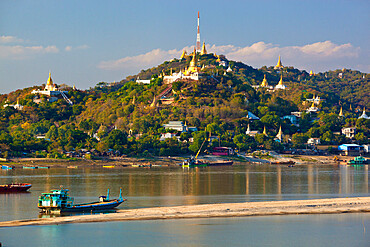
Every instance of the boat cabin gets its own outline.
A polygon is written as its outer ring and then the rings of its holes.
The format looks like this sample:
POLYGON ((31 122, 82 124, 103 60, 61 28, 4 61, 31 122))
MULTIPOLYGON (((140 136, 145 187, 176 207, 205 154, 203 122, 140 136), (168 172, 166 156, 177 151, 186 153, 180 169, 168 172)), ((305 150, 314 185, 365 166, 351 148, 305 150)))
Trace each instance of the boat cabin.
POLYGON ((42 194, 39 198, 38 207, 55 208, 59 208, 68 207, 73 205, 73 198, 69 197, 68 191, 70 191, 67 189, 61 189, 57 190, 51 190, 51 193, 42 193, 42 194))

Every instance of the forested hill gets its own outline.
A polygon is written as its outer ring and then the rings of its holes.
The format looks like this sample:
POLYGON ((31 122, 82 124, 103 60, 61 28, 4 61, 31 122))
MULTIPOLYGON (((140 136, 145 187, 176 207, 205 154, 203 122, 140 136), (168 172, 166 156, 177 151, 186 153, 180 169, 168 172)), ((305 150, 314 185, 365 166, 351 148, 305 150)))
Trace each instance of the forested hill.
POLYGON ((198 65, 203 68, 203 77, 198 81, 185 80, 173 82, 172 91, 163 98, 157 97, 170 87, 164 83, 161 77, 189 66, 190 56, 185 59, 167 61, 156 67, 142 71, 137 75, 128 77, 116 84, 101 82, 95 87, 85 91, 65 87, 74 106, 68 105, 63 99, 50 103, 45 95, 41 97, 41 103, 34 103, 34 95, 30 94, 33 89, 42 87, 35 86, 0 96, 0 105, 19 103, 24 106, 21 111, 10 107, 0 107, 0 155, 19 155, 24 153, 41 156, 49 155, 58 157, 65 151, 84 149, 95 149, 101 152, 114 149, 126 154, 153 155, 182 154, 198 150, 205 129, 220 138, 223 144, 243 150, 253 149, 260 146, 270 149, 281 149, 285 147, 273 141, 280 125, 287 137, 294 137, 292 143, 287 145, 298 145, 310 137, 321 137, 324 143, 334 144, 349 141, 333 134, 345 126, 359 126, 358 142, 366 142, 370 132, 369 122, 356 120, 364 108, 370 109, 369 97, 370 93, 370 74, 346 69, 326 72, 310 76, 307 72, 289 66, 277 71, 272 67, 253 68, 240 62, 230 61, 220 55, 221 59, 227 62, 232 71, 226 72, 228 66, 221 66, 213 54, 199 56, 198 65), (192 134, 188 133, 181 134, 182 143, 174 140, 159 141, 160 134, 166 132, 162 126, 170 120, 186 122, 190 126, 197 127, 199 131, 192 134), (318 105, 320 112, 313 114, 303 114, 298 128, 282 117, 294 111, 304 111, 311 106, 306 100, 315 96, 325 100, 318 105), (260 85, 265 75, 269 85, 276 86, 282 73, 287 90, 268 90, 264 88, 253 89, 252 85, 260 85), (251 129, 262 131, 265 126, 270 137, 257 135, 255 139, 244 134, 249 122, 251 129), (262 120, 250 122, 245 117, 249 111, 258 116, 262 120), (152 79, 150 84, 139 84, 134 81, 138 78, 143 79, 152 79), (337 117, 342 106, 346 119, 337 117), (193 134, 194 143, 187 142, 193 134), (43 135, 46 139, 38 138, 43 135))

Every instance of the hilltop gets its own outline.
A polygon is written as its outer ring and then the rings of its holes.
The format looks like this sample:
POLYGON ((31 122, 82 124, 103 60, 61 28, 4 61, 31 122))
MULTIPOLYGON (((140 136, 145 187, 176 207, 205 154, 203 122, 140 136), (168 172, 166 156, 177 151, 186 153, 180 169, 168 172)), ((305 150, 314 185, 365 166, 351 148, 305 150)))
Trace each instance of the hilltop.
POLYGON ((359 143, 367 143, 370 135, 370 120, 357 119, 364 107, 370 109, 370 74, 346 69, 325 72, 313 75, 305 71, 290 67, 279 69, 272 67, 264 67, 257 69, 240 62, 230 61, 223 57, 212 54, 198 55, 197 64, 202 75, 199 80, 182 79, 169 84, 164 83, 164 77, 183 70, 189 66, 192 56, 165 62, 156 67, 142 71, 136 75, 128 77, 117 83, 99 82, 97 86, 88 90, 74 90, 70 87, 64 86, 69 98, 73 103, 73 107, 61 98, 54 102, 49 102, 47 96, 42 96, 36 103, 31 92, 35 89, 42 89, 42 85, 27 88, 0 96, 0 104, 14 104, 18 100, 23 109, 19 110, 10 107, 0 108, 0 148, 2 156, 12 155, 17 156, 25 155, 40 157, 63 157, 67 151, 72 152, 83 149, 93 150, 95 155, 111 153, 145 156, 187 154, 196 152, 207 134, 217 137, 209 144, 208 149, 212 146, 221 145, 237 148, 241 151, 260 149, 261 148, 279 150, 292 147, 299 147, 306 143, 309 138, 321 138, 323 144, 339 144, 351 141, 343 136, 335 134, 346 126, 356 126, 358 130, 355 141, 359 143), (179 137, 160 141, 161 134, 169 131, 162 126, 169 121, 182 121, 189 126, 196 127, 198 131, 191 133, 178 133, 179 137), (315 106, 321 111, 306 113, 314 96, 322 99, 315 106), (283 117, 291 114, 291 112, 303 112, 295 124, 283 117), (274 140, 281 125, 285 138, 279 142, 274 140), (260 133, 266 128, 267 136, 262 134, 246 135, 247 127, 260 133), (282 76, 283 83, 288 88, 284 90, 274 90, 282 76), (248 113, 252 113, 261 119, 256 121, 248 120, 248 113), (137 78, 150 80, 150 84, 136 83, 137 78), (257 87, 266 77, 269 87, 257 87), (346 117, 338 116, 341 107, 346 117))

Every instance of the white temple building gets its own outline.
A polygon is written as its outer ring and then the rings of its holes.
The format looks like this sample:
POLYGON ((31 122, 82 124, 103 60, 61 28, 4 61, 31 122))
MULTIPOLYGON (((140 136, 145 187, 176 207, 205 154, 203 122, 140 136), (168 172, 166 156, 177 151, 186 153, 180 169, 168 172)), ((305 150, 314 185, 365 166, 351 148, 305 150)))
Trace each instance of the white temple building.
POLYGON ((280 89, 285 90, 287 88, 283 83, 282 74, 279 82, 275 87, 275 90, 280 89))
POLYGON ((52 77, 51 79, 51 74, 49 71, 49 77, 48 79, 45 87, 44 90, 38 90, 40 89, 34 90, 33 89, 32 94, 42 94, 50 96, 54 95, 58 95, 64 93, 69 93, 66 91, 60 91, 57 87, 53 82, 52 77))
POLYGON ((361 116, 360 115, 359 119, 365 118, 363 119, 370 119, 370 117, 366 115, 366 110, 365 107, 361 116))

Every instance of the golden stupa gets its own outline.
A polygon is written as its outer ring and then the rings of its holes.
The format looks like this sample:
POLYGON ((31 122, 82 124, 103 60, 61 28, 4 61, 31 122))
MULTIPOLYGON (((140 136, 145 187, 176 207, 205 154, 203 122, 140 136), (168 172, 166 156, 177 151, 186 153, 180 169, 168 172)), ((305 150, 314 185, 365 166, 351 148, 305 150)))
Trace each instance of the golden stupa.
POLYGON ((278 64, 277 62, 277 64, 274 68, 274 69, 278 69, 283 68, 283 66, 281 62, 281 58, 279 54, 278 64))
POLYGON ((206 55, 207 53, 205 45, 205 42, 203 42, 202 51, 201 49, 200 55, 206 55))
POLYGON ((264 75, 264 78, 261 84, 261 87, 268 87, 268 83, 266 79, 266 75, 264 75))
POLYGON ((185 58, 187 54, 186 50, 183 50, 182 54, 180 58, 180 59, 184 59, 185 58))

